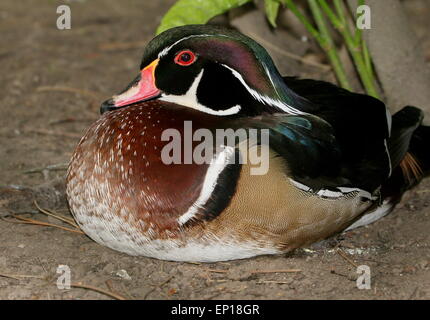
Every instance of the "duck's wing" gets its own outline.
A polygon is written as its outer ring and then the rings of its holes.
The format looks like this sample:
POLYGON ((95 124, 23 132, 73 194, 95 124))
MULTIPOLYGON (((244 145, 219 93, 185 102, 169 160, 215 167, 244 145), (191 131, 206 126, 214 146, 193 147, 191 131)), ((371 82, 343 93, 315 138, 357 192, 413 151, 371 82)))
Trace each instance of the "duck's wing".
MULTIPOLYGON (((301 189, 318 194, 336 194, 341 196, 343 192, 347 193, 353 190, 363 191, 368 199, 373 199, 373 194, 386 178, 382 173, 386 168, 378 168, 378 159, 368 159, 361 157, 351 160, 346 157, 333 128, 328 122, 316 116, 310 115, 267 114, 256 118, 240 120, 235 124, 242 128, 257 128, 262 130, 266 129, 269 134, 269 147, 285 160, 286 168, 286 176, 291 179, 301 189), (372 180, 372 186, 367 182, 372 180), (380 180, 375 182, 376 178, 380 180)), ((383 148, 381 153, 386 154, 383 148)))
POLYGON ((268 142, 270 149, 276 152, 285 162, 287 170, 286 175, 294 181, 310 190, 317 192, 324 189, 336 189, 341 186, 352 186, 354 183, 343 173, 347 171, 346 163, 343 163, 341 151, 334 135, 332 127, 325 121, 315 116, 307 115, 266 114, 255 118, 248 118, 236 120, 234 124, 237 128, 256 129, 260 130, 260 139, 257 143, 264 144, 261 136, 267 133, 269 137, 268 142))
POLYGON ((366 95, 354 93, 323 81, 303 79, 303 80, 291 77, 284 77, 285 84, 302 100, 313 105, 312 114, 328 122, 332 128, 341 153, 342 160, 348 169, 344 174, 359 188, 373 192, 391 175, 392 166, 387 145, 391 128, 391 116, 386 107, 380 100, 366 95))

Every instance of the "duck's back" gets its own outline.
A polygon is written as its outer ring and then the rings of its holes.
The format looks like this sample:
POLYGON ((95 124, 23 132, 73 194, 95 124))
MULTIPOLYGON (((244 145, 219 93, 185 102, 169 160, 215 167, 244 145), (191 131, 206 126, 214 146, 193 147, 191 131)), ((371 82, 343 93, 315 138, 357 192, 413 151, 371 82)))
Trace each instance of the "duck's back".
POLYGON ((371 192, 375 191, 389 175, 391 170, 390 156, 387 147, 387 143, 390 134, 391 116, 383 102, 370 96, 351 92, 336 86, 327 82, 307 79, 299 79, 292 77, 284 77, 285 84, 297 94, 315 106, 312 113, 328 122, 333 128, 335 137, 340 147, 344 162, 348 164, 347 168, 343 173, 355 187, 361 188, 371 192))

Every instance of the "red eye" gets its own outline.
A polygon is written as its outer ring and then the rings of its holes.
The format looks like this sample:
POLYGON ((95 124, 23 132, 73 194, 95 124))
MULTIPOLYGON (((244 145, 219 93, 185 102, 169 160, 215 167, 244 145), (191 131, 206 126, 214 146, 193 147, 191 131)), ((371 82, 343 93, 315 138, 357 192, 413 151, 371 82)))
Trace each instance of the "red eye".
POLYGON ((178 64, 182 66, 188 66, 195 62, 196 58, 196 56, 192 51, 188 50, 182 50, 184 51, 180 51, 176 56, 174 60, 176 64, 178 64))

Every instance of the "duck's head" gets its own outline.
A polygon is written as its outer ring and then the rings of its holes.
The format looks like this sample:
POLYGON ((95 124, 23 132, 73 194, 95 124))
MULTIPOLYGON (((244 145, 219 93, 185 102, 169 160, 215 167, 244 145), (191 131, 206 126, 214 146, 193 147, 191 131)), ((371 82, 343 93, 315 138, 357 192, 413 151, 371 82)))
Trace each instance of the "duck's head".
POLYGON ((257 115, 263 112, 276 112, 301 113, 293 106, 298 97, 286 87, 272 60, 265 49, 253 40, 236 31, 208 25, 189 25, 170 29, 157 36, 148 44, 144 53, 139 74, 127 87, 124 91, 103 103, 101 109, 101 113, 127 106, 134 103, 155 99, 171 102, 207 113, 220 116, 239 115, 257 115))

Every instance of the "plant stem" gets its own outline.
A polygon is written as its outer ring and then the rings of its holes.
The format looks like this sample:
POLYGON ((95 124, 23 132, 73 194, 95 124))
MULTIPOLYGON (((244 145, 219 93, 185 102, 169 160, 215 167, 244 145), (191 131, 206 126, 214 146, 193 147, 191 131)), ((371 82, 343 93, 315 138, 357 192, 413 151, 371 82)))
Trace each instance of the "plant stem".
POLYGON ((285 0, 285 3, 288 9, 291 10, 302 23, 305 26, 309 33, 319 41, 320 41, 321 36, 317 29, 315 29, 311 23, 309 21, 300 11, 297 7, 292 0, 285 0))
POLYGON ((325 0, 319 0, 319 3, 329 19, 335 27, 341 34, 354 61, 356 67, 366 91, 370 95, 378 98, 379 96, 374 83, 373 69, 370 62, 370 57, 368 53, 367 46, 363 47, 362 32, 357 29, 355 34, 353 37, 345 18, 345 13, 342 6, 341 0, 334 0, 334 4, 337 12, 337 17, 325 0))
POLYGON ((369 74, 373 76, 374 74, 372 63, 369 51, 366 43, 364 39, 362 39, 362 42, 363 54, 366 65, 367 71, 368 69, 369 74))
POLYGON ((341 84, 341 86, 351 91, 351 87, 347 78, 346 73, 335 46, 329 30, 326 23, 320 7, 316 0, 308 0, 309 5, 312 13, 321 35, 322 41, 321 45, 326 51, 341 84))
POLYGON ((322 48, 327 54, 340 85, 346 89, 351 90, 351 88, 344 68, 337 52, 330 33, 325 22, 324 18, 318 3, 314 0, 308 0, 312 13, 318 27, 318 31, 300 11, 294 3, 293 0, 285 0, 285 3, 288 9, 290 9, 303 24, 311 35, 316 39, 322 48))

